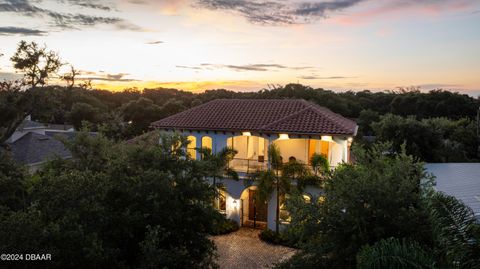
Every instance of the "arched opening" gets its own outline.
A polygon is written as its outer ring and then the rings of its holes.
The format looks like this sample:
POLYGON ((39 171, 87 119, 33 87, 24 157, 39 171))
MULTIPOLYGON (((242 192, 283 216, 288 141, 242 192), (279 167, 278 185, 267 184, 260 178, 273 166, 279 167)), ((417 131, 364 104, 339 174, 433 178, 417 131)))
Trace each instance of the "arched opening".
POLYGON ((227 146, 232 148, 236 150, 237 152, 234 159, 230 164, 232 168, 239 172, 245 172, 247 173, 265 169, 267 165, 267 148, 268 144, 264 138, 262 137, 250 135, 243 135, 241 136, 237 136, 231 137, 227 139, 227 146))
POLYGON ((211 150, 212 150, 213 146, 213 142, 211 137, 207 136, 203 136, 202 138, 201 145, 202 148, 207 148, 211 150))
POLYGON ((196 137, 191 135, 187 137, 187 139, 189 142, 188 146, 187 147, 187 153, 191 159, 195 160, 196 158, 196 137))
POLYGON ((242 226, 265 229, 267 225, 268 211, 268 203, 265 201, 261 201, 256 197, 257 187, 255 186, 251 186, 243 191, 240 198, 240 222, 242 226))

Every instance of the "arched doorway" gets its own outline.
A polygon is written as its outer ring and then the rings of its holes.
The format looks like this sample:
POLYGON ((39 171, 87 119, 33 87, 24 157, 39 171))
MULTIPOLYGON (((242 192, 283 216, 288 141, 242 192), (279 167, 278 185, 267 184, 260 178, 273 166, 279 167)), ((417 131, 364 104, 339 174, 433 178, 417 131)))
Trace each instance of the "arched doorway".
POLYGON ((268 208, 268 203, 264 201, 260 201, 256 196, 257 190, 257 186, 251 186, 243 191, 240 198, 241 203, 240 222, 242 226, 263 229, 267 228, 268 208))

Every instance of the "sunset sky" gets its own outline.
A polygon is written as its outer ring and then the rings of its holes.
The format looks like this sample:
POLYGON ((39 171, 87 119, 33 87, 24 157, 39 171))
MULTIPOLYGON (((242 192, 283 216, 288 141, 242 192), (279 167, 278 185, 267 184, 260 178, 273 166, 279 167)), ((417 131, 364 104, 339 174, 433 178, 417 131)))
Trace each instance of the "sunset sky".
POLYGON ((259 90, 272 83, 282 85, 292 82, 335 90, 385 90, 409 86, 419 86, 425 90, 439 88, 456 90, 475 96, 480 95, 480 0, 237 0, 114 0, 106 1, 84 0, 0 0, 0 53, 5 54, 0 59, 0 78, 10 79, 16 76, 9 60, 20 40, 36 41, 58 52, 63 60, 82 72, 82 78, 91 79, 95 87, 116 90, 128 87, 168 87, 196 91, 218 88, 241 90, 259 90))

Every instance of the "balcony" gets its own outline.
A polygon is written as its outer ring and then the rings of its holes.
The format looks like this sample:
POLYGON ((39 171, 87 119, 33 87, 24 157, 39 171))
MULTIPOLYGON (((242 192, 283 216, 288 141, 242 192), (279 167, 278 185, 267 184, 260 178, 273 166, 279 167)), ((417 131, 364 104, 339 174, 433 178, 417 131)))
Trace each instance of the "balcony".
POLYGON ((254 173, 258 171, 263 171, 267 169, 268 165, 266 161, 261 159, 262 158, 254 159, 247 159, 235 158, 229 163, 229 167, 233 169, 237 172, 251 174, 249 173, 254 173))

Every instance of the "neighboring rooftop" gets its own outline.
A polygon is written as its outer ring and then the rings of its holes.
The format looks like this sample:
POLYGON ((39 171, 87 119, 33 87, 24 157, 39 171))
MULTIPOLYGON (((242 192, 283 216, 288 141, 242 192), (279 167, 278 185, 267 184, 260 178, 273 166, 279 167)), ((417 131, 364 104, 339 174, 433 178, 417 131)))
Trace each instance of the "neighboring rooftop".
POLYGON ((478 218, 480 217, 480 163, 440 163, 436 164, 430 163, 426 165, 427 171, 436 176, 436 189, 454 197, 460 200, 472 209, 478 218))
POLYGON ((174 115, 152 123, 151 127, 162 129, 201 130, 224 131, 250 131, 262 133, 283 133, 306 134, 345 135, 356 135, 357 124, 353 121, 333 112, 326 108, 303 100, 285 99, 218 99, 198 106, 174 115))
POLYGON ((71 154, 65 147, 62 142, 50 136, 40 134, 32 132, 28 133, 10 145, 11 149, 14 159, 20 163, 28 165, 31 164, 41 163, 58 156, 62 158, 70 158, 71 154))
POLYGON ((45 125, 39 122, 30 120, 29 119, 25 119, 17 128, 17 130, 25 130, 39 128, 45 128, 45 125))

